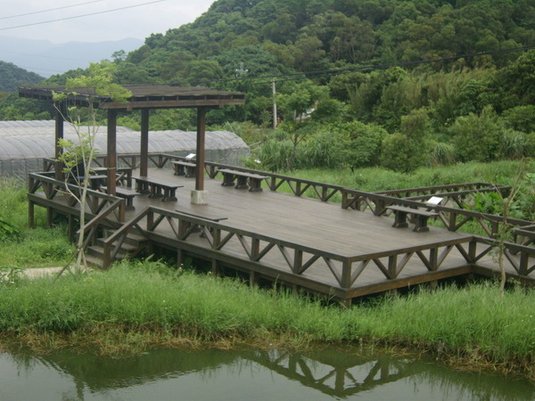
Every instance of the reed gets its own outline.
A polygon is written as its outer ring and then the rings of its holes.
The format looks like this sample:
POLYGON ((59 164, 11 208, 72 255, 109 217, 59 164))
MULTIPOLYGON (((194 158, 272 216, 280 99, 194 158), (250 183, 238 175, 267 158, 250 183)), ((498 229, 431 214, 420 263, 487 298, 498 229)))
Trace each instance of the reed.
POLYGON ((139 349, 141 345, 197 344, 274 343, 301 347, 313 343, 369 343, 401 346, 432 353, 443 358, 455 356, 470 361, 478 361, 531 375, 535 374, 535 301, 533 290, 513 288, 501 296, 497 285, 487 284, 472 285, 465 288, 448 287, 434 291, 424 291, 403 297, 392 296, 373 303, 358 305, 346 309, 282 292, 250 288, 235 280, 196 275, 188 271, 175 270, 156 262, 123 262, 109 271, 63 277, 59 279, 20 280, 0 286, 0 333, 28 345, 45 343, 48 348, 54 336, 64 339, 57 344, 86 343, 105 349, 139 349))

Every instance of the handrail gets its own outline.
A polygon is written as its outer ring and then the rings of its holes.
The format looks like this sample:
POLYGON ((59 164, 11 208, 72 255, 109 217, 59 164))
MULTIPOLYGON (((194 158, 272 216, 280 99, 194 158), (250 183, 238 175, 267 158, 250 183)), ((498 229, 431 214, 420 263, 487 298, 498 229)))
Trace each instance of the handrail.
MULTIPOLYGON (((501 216, 438 205, 431 206, 415 200, 401 198, 381 193, 373 193, 331 184, 323 183, 307 179, 303 179, 266 171, 252 169, 244 167, 206 161, 205 166, 209 176, 214 179, 218 173, 218 169, 227 168, 240 171, 268 176, 266 181, 270 190, 277 191, 286 181, 295 196, 302 196, 309 188, 313 189, 321 201, 326 202, 332 199, 336 193, 342 194, 341 207, 345 209, 352 208, 361 210, 359 203, 364 203, 371 208, 370 202, 374 204, 373 213, 378 216, 384 215, 387 211, 386 207, 392 205, 399 205, 409 207, 420 207, 424 206, 439 213, 441 217, 440 220, 449 231, 456 231, 471 219, 476 219, 490 237, 498 233, 498 225, 506 222, 514 226, 526 226, 534 223, 526 220, 510 218, 505 219, 501 216), (457 216, 461 216, 466 219, 457 224, 457 216), (491 229, 484 227, 482 221, 490 223, 491 229)), ((160 154, 160 163, 163 167, 168 160, 186 160, 185 157, 168 154, 160 154)), ((476 182, 475 183, 453 184, 435 187, 440 188, 454 187, 460 185, 488 186, 492 184, 476 182)), ((507 190, 508 186, 495 186, 496 190, 507 190)), ((398 190, 402 192, 407 190, 398 190)))
MULTIPOLYGON (((53 199, 59 191, 66 193, 70 191, 74 193, 81 191, 83 188, 77 185, 53 178, 48 176, 50 173, 29 173, 29 193, 33 194, 41 187, 43 187, 47 199, 53 199)), ((124 221, 125 213, 125 204, 123 199, 121 198, 98 191, 87 188, 88 204, 91 213, 97 215, 101 213, 107 205, 120 201, 118 205, 118 211, 119 215, 117 217, 119 221, 124 221)))

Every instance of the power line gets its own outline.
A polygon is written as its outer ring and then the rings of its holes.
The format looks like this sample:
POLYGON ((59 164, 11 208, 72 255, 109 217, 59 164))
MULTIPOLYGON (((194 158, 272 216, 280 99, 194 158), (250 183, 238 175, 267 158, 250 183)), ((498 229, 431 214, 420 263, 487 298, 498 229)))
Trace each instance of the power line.
POLYGON ((0 20, 12 19, 15 18, 32 15, 54 11, 56 11, 81 6, 90 4, 99 3, 103 2, 105 0, 92 0, 94 1, 89 1, 65 6, 41 10, 30 12, 19 14, 12 15, 8 16, 0 17, 0 20))
POLYGON ((32 26, 70 20, 91 16, 109 13, 117 11, 139 7, 158 3, 163 2, 168 0, 155 0, 149 2, 141 3, 107 10, 90 13, 68 17, 60 18, 56 19, 37 22, 19 25, 0 28, 0 31, 15 29, 32 26))

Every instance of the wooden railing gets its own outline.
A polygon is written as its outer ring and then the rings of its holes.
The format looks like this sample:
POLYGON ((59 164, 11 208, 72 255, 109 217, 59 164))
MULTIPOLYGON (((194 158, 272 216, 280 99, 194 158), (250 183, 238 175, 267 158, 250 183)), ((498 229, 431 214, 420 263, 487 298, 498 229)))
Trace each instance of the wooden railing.
MULTIPOLYGON (((508 218, 506 222, 502 216, 439 205, 435 206, 424 205, 422 201, 435 194, 441 196, 461 197, 479 191, 483 192, 498 191, 507 192, 510 188, 506 186, 495 186, 485 183, 466 183, 462 184, 415 188, 404 190, 386 191, 382 193, 374 193, 356 190, 337 185, 318 182, 265 171, 261 171, 212 162, 205 162, 205 168, 207 175, 211 178, 217 178, 219 169, 228 168, 235 170, 264 175, 267 187, 272 191, 279 191, 284 187, 289 189, 295 196, 300 197, 310 193, 323 202, 340 202, 341 207, 345 209, 353 209, 362 211, 369 209, 377 216, 388 214, 387 206, 398 205, 409 207, 425 207, 438 213, 440 217, 438 222, 451 231, 457 231, 470 222, 475 222, 490 237, 495 237, 499 231, 500 226, 505 223, 514 226, 520 227, 534 224, 527 220, 508 218), (415 199, 406 199, 399 197, 405 195, 415 196, 415 199), (465 186, 467 190, 458 190, 460 186, 465 186), (425 192, 425 196, 420 194, 425 192)), ((162 153, 159 157, 159 163, 163 168, 169 160, 186 160, 186 158, 162 153)))
MULTIPOLYGON (((65 183, 64 181, 54 179, 51 172, 46 172, 42 173, 33 173, 29 174, 28 187, 28 196, 30 201, 39 204, 45 202, 47 206, 52 206, 54 201, 58 207, 62 204, 56 197, 59 195, 63 196, 63 201, 71 208, 75 206, 76 200, 71 193, 79 197, 82 192, 82 188, 74 184, 65 183), (41 188, 45 196, 43 197, 36 195, 41 188)), ((124 221, 125 215, 125 203, 123 199, 103 193, 103 192, 87 189, 87 202, 89 218, 93 218, 103 212, 106 208, 111 207, 117 221, 124 221)))
MULTIPOLYGON (((459 194, 477 192, 482 192, 495 191, 498 189, 493 184, 481 182, 470 182, 466 183, 452 184, 408 188, 382 191, 375 192, 378 194, 401 198, 427 198, 434 195, 441 194, 447 195, 452 193, 459 194)), ((510 187, 504 186, 498 186, 499 189, 507 190, 510 187)))
MULTIPOLYGON (((196 253, 219 260, 222 254, 257 264, 259 269, 266 268, 270 269, 273 276, 281 274, 306 278, 306 274, 312 267, 330 272, 334 281, 341 289, 350 289, 358 284, 358 280, 366 270, 372 268, 382 273, 387 280, 397 280, 406 266, 411 263, 413 267, 421 267, 421 275, 439 271, 453 250, 457 250, 457 258, 461 257, 462 261, 459 266, 469 269, 499 245, 498 241, 482 237, 468 236, 424 245, 355 256, 343 255, 237 228, 187 213, 152 207, 147 208, 104 241, 105 266, 111 264, 129 232, 134 231, 160 244, 166 244, 174 248, 194 249, 196 253)), ((519 276, 531 276, 535 268, 535 249, 507 242, 503 244, 507 260, 519 276)))

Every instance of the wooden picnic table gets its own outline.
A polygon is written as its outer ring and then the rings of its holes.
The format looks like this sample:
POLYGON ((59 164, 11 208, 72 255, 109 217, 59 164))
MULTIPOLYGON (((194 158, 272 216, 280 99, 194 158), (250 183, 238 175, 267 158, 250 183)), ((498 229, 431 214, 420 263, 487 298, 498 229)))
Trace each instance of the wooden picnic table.
POLYGON ((196 165, 194 162, 182 161, 180 160, 176 161, 176 160, 171 162, 174 168, 175 174, 175 175, 180 176, 184 176, 188 178, 195 177, 196 173, 196 165))
POLYGON ((136 182, 136 191, 140 193, 148 193, 150 198, 161 198, 162 201, 176 201, 176 189, 184 186, 173 183, 142 176, 140 177, 133 177, 136 182))
POLYGON ((427 224, 428 218, 438 216, 437 212, 402 206, 396 205, 392 205, 387 207, 387 209, 392 211, 395 215, 395 219, 393 227, 400 228, 408 227, 407 219, 407 215, 412 215, 415 226, 413 231, 418 232, 425 232, 429 231, 427 224))
POLYGON ((237 170, 227 169, 219 169, 218 171, 223 175, 223 179, 222 186, 235 186, 236 189, 249 189, 250 192, 258 192, 262 191, 261 182, 268 177, 267 176, 245 172, 237 170))
MULTIPOLYGON (((128 187, 132 187, 132 167, 117 167, 116 170, 116 182, 128 187)), ((106 167, 96 167, 91 169, 94 173, 99 174, 106 174, 109 168, 106 167)))

